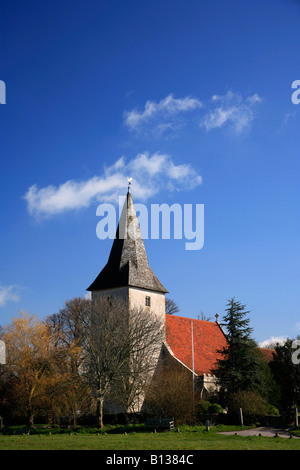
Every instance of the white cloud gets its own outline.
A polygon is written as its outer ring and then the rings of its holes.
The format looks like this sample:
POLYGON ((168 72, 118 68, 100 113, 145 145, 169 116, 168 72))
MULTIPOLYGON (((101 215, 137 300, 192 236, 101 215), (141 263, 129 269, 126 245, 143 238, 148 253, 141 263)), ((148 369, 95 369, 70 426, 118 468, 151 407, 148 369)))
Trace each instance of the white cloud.
POLYGON ((83 181, 69 180, 56 187, 52 185, 42 188, 32 184, 24 196, 27 203, 29 214, 37 216, 49 216, 65 212, 89 207, 93 202, 117 202, 120 194, 127 190, 127 176, 133 177, 132 191, 137 199, 144 201, 166 188, 181 190, 194 188, 202 183, 202 177, 188 164, 176 165, 169 155, 157 153, 151 155, 145 152, 126 162, 125 157, 122 157, 109 167, 105 168, 103 174, 83 181))
POLYGON ((260 347, 265 348, 272 346, 275 346, 278 342, 281 346, 282 345, 286 342, 287 338, 288 337, 283 336, 279 336, 275 337, 272 336, 268 339, 267 339, 260 343, 259 344, 260 347))
POLYGON ((158 137, 169 135, 174 136, 182 126, 187 123, 188 116, 199 120, 199 113, 195 114, 200 108, 204 113, 200 121, 200 128, 204 128, 208 131, 226 126, 230 127, 236 134, 240 134, 244 131, 250 128, 255 116, 255 110, 258 104, 262 102, 262 98, 257 93, 243 98, 240 94, 229 91, 224 95, 213 95, 208 103, 203 104, 197 97, 174 98, 174 94, 170 94, 158 102, 148 100, 142 110, 133 109, 124 113, 124 121, 129 129, 138 133, 142 131, 144 135, 151 134, 151 136, 158 137))
POLYGON ((278 135, 279 134, 285 131, 286 129, 289 125, 292 119, 294 119, 297 114, 296 111, 292 111, 294 112, 288 112, 283 115, 283 119, 282 122, 277 130, 278 135))
POLYGON ((224 96, 216 95, 212 95, 213 109, 207 112, 200 123, 200 127, 204 127, 208 131, 228 125, 233 129, 235 133, 239 134, 248 129, 249 129, 255 116, 255 106, 262 101, 258 94, 253 95, 243 99, 240 94, 229 91, 224 96))
POLYGON ((151 157, 146 153, 140 153, 135 159, 131 161, 130 166, 131 171, 136 172, 144 172, 150 176, 154 176, 162 172, 167 159, 166 155, 162 154, 156 153, 151 157))
POLYGON ((247 98, 246 100, 249 104, 253 104, 262 102, 263 101, 261 97, 256 93, 255 94, 247 98))
MULTIPOLYGON (((272 336, 268 339, 267 339, 259 344, 260 347, 264 347, 273 346, 277 343, 278 343, 281 345, 282 345, 287 341, 288 337, 289 336, 278 336, 274 337, 272 336)), ((296 334, 298 334, 300 330, 300 322, 297 322, 293 328, 295 330, 296 334)), ((292 339, 291 336, 290 339, 292 339)))
POLYGON ((16 286, 12 285, 10 286, 6 286, 0 285, 0 306, 5 306, 8 302, 12 301, 16 302, 19 301, 19 296, 16 292, 16 286))
POLYGON ((191 97, 177 98, 171 93, 158 102, 148 100, 145 105, 144 109, 141 111, 135 109, 124 113, 124 121, 130 130, 139 131, 144 124, 152 124, 156 133, 161 134, 170 129, 176 128, 176 123, 174 123, 174 119, 178 114, 189 112, 202 107, 203 105, 201 101, 196 98, 191 97))
POLYGON ((83 299, 87 300, 91 300, 92 298, 91 292, 88 292, 82 295, 83 299))

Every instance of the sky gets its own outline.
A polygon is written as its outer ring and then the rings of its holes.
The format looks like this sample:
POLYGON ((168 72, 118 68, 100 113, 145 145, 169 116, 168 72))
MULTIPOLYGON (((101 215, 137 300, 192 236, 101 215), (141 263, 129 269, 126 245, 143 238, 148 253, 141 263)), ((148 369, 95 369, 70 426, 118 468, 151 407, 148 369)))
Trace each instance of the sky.
POLYGON ((186 250, 186 239, 145 238, 145 245, 151 267, 180 309, 180 315, 197 319, 203 315, 214 321, 216 312, 223 318, 229 298, 234 297, 247 307, 254 339, 261 343, 300 335, 299 243, 300 109, 291 84, 300 79, 300 2, 289 0, 150 0, 23 1, 1 0, 0 5, 0 84, 5 84, 5 100, 0 96, 0 214, 0 324, 5 327, 23 310, 42 319, 60 310, 69 299, 86 295, 86 290, 107 262, 112 240, 97 237, 98 207, 105 203, 118 208, 118 198, 127 192, 127 176, 132 177, 131 190, 135 204, 145 204, 150 214, 153 204, 174 204, 204 207, 204 243, 200 250, 186 250))

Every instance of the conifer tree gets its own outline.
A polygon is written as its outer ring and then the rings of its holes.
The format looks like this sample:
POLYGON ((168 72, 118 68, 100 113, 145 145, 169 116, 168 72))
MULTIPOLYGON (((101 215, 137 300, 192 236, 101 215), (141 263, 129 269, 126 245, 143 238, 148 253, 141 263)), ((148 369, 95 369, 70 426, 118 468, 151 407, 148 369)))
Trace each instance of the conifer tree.
POLYGON ((247 316, 250 312, 246 310, 246 306, 232 298, 228 302, 224 319, 228 343, 226 347, 218 352, 222 354, 222 358, 217 361, 217 367, 213 372, 217 378, 219 386, 219 400, 226 406, 230 400, 231 396, 238 391, 250 391, 265 395, 266 393, 263 374, 264 366, 256 343, 251 337, 252 329, 249 325, 250 321, 247 316))

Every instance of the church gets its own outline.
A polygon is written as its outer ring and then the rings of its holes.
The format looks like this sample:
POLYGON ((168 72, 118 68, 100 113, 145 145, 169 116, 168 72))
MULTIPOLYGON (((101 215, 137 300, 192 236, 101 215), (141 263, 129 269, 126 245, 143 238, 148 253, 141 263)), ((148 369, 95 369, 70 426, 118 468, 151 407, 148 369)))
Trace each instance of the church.
POLYGON ((91 292, 92 301, 96 301, 101 295, 113 299, 122 298, 128 306, 129 311, 134 308, 142 308, 158 317, 164 328, 164 337, 161 346, 162 356, 175 365, 188 371, 200 390, 201 395, 206 391, 213 391, 216 386, 216 379, 212 373, 219 355, 217 351, 225 347, 227 343, 226 336, 216 317, 216 322, 200 320, 174 315, 166 314, 165 309, 165 296, 168 291, 150 268, 131 193, 129 187, 115 237, 107 263, 87 290, 91 292))

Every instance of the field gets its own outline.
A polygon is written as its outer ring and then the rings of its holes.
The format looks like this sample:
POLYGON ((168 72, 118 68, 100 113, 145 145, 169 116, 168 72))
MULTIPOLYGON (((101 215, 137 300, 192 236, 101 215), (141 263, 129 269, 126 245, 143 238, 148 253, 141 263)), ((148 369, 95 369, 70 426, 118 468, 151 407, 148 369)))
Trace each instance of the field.
POLYGON ((123 428, 107 429, 107 432, 68 432, 63 434, 42 430, 40 434, 18 434, 0 435, 0 450, 109 450, 113 451, 124 450, 180 451, 213 450, 300 450, 300 439, 289 438, 256 436, 244 437, 236 435, 228 436, 218 434, 218 432, 232 430, 232 427, 213 427, 207 432, 204 427, 185 427, 179 432, 175 431, 154 433, 143 432, 139 426, 123 428))

